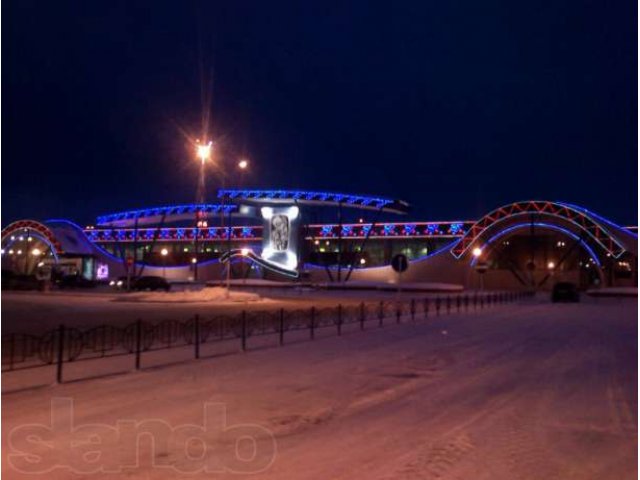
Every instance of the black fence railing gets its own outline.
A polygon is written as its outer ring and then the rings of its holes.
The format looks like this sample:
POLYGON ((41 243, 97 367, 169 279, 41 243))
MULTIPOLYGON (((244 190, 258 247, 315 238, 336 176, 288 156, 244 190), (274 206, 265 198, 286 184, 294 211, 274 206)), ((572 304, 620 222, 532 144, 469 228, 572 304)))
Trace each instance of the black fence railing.
POLYGON ((2 373, 14 372, 47 367, 55 367, 55 378, 58 383, 62 383, 65 363, 77 362, 123 356, 133 356, 135 369, 140 369, 143 353, 182 347, 193 347, 193 358, 201 358, 202 347, 218 342, 239 341, 239 351, 247 351, 250 337, 277 336, 277 343, 282 346, 288 336, 295 332, 307 331, 309 336, 298 333, 296 340, 305 339, 314 340, 319 331, 334 329, 337 335, 341 335, 345 326, 359 325, 359 330, 365 330, 367 325, 383 326, 386 322, 398 323, 417 320, 456 312, 461 313, 480 310, 493 306, 513 302, 532 294, 529 292, 497 292, 394 301, 384 301, 344 306, 287 310, 243 311, 235 315, 218 315, 206 318, 196 315, 185 321, 167 320, 151 324, 140 319, 125 326, 102 325, 85 330, 62 326, 41 335, 17 333, 2 335, 2 373))

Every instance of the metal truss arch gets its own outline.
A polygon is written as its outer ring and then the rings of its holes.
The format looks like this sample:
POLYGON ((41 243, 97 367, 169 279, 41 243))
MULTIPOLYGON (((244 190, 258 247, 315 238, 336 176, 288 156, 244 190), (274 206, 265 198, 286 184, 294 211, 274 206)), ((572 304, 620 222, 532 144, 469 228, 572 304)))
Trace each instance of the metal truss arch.
POLYGON ((60 253, 64 253, 61 245, 50 228, 42 223, 34 220, 25 219, 13 222, 6 226, 1 233, 1 238, 2 244, 13 236, 23 234, 21 235, 30 234, 40 238, 49 245, 56 259, 60 253))
POLYGON ((611 256, 617 258, 626 251, 623 246, 611 233, 605 224, 597 217, 587 211, 565 203, 533 200, 512 203, 498 208, 492 211, 473 224, 454 246, 450 250, 452 255, 458 259, 468 252, 471 246, 484 236, 493 227, 514 218, 522 216, 540 216, 572 224, 592 239, 611 256))

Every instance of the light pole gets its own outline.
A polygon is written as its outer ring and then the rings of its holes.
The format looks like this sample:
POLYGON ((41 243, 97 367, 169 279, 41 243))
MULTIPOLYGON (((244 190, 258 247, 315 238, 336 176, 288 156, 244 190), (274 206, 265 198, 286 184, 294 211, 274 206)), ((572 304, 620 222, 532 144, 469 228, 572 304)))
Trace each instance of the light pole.
MULTIPOLYGON (((205 164, 211 157, 213 145, 212 141, 201 143, 197 140, 196 145, 196 155, 200 160, 200 169, 199 180, 196 198, 196 203, 203 204, 205 201, 206 182, 205 177, 205 164)), ((194 240, 194 252, 197 259, 198 256, 198 248, 199 232, 202 220, 200 217, 200 212, 196 210, 196 222, 194 240)), ((197 281, 198 277, 198 266, 197 261, 194 264, 194 281, 197 281)))
MULTIPOLYGON (((482 254, 482 249, 479 247, 473 248, 472 255, 476 258, 476 262, 478 262, 479 258, 482 254)), ((479 270, 481 269, 477 265, 476 270, 481 278, 479 278, 480 284, 480 291, 484 291, 483 284, 483 275, 484 271, 479 270)))
POLYGON ((213 145, 211 141, 207 143, 200 143, 198 140, 196 143, 196 154, 200 161, 200 171, 198 188, 197 193, 197 197, 196 201, 199 203, 204 203, 205 199, 205 166, 206 162, 210 159, 213 145))
POLYGON ((164 248, 160 251, 163 261, 163 278, 167 279, 166 278, 166 257, 168 254, 168 250, 165 248, 164 248))
MULTIPOLYGON (((226 224, 227 232, 227 253, 228 257, 227 261, 226 284, 226 291, 225 295, 226 299, 230 299, 230 291, 231 269, 231 235, 232 231, 231 220, 231 210, 229 210, 228 215, 227 226, 226 224)), ((243 178, 243 174, 248 170, 249 164, 248 160, 244 159, 240 159, 237 164, 237 168, 241 173, 241 179, 243 178)), ((224 206, 226 197, 223 197, 223 206, 224 206)), ((224 213, 222 213, 220 218, 224 218, 224 213)), ((242 181, 237 183, 243 183, 242 181)))

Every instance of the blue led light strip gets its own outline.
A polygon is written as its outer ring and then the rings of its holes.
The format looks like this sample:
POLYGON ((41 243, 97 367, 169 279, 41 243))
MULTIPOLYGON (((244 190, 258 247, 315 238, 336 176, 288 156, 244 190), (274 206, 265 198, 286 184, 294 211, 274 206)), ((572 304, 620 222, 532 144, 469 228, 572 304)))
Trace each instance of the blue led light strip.
POLYGON ((273 201, 279 201, 288 200, 295 202, 303 203, 308 202, 313 203, 342 204, 346 206, 375 209, 384 209, 401 213, 407 212, 409 206, 406 202, 384 198, 347 194, 311 191, 287 190, 262 190, 240 189, 222 189, 218 191, 218 198, 229 198, 233 200, 273 201))
POLYGON ((223 211, 225 214, 237 210, 237 205, 229 204, 185 204, 150 208, 148 209, 133 210, 103 215, 97 217, 97 225, 104 225, 116 222, 150 217, 179 215, 190 214, 195 214, 198 212, 213 214, 223 211))

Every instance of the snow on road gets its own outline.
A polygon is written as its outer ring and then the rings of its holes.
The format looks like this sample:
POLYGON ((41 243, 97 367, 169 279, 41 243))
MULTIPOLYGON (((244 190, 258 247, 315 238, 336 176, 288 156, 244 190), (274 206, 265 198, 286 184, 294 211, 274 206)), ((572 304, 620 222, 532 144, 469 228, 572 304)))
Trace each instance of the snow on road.
POLYGON ((179 291, 171 291, 141 292, 131 293, 127 295, 121 295, 115 298, 114 301, 130 302, 167 303, 187 303, 214 302, 224 305, 228 303, 240 303, 257 302, 261 300, 260 296, 254 293, 237 291, 230 291, 227 295, 227 289, 220 287, 211 287, 192 291, 187 290, 179 291))
POLYGON ((2 471, 9 478, 90 479, 243 478, 238 472, 255 472, 249 478, 342 479, 631 479, 637 476, 637 307, 635 301, 615 299, 554 306, 537 300, 471 314, 443 316, 413 325, 391 325, 369 331, 206 360, 188 362, 181 365, 3 395, 2 423, 3 443, 2 471), (89 431, 99 436, 107 447, 102 458, 88 456, 80 461, 70 442, 84 439, 89 431), (148 435, 139 437, 138 450, 132 436, 100 437, 105 425, 113 427, 120 421, 131 420, 148 435), (104 470, 85 476, 60 467, 39 475, 18 473, 16 467, 35 470, 49 461, 86 468, 101 464, 104 470), (53 399, 59 420, 72 400, 75 434, 65 432, 63 421, 55 432, 41 429, 50 424, 50 404, 53 399), (225 429, 203 428, 203 410, 209 413, 207 425, 224 420, 225 429), (27 436, 39 423, 45 444, 27 436), (185 441, 185 430, 203 432, 199 441, 185 441), (149 432, 166 440, 152 444, 149 432), (174 427, 170 437, 158 425, 174 427))
POLYGON ((116 293, 108 291, 75 291, 65 292, 57 291, 44 294, 37 292, 2 292, 3 333, 42 333, 56 328, 62 323, 69 327, 88 328, 104 324, 121 325, 130 323, 140 319, 151 322, 169 319, 185 320, 197 314, 201 315, 238 314, 243 310, 270 310, 282 308, 293 310, 302 308, 335 306, 339 303, 346 305, 367 301, 435 297, 443 294, 406 293, 401 295, 385 292, 298 290, 293 289, 266 291, 262 289, 255 292, 231 291, 234 298, 242 301, 225 301, 218 288, 208 288, 195 292, 174 292, 116 293), (152 301, 139 301, 138 295, 152 301), (163 301, 172 297, 176 301, 163 301))

